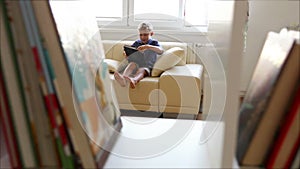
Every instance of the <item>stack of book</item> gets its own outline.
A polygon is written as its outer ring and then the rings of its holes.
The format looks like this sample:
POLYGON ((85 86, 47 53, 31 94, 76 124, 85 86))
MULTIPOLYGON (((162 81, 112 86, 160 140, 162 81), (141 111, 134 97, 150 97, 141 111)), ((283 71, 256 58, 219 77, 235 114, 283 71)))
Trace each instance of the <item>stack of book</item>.
POLYGON ((300 36, 299 31, 283 29, 280 33, 270 32, 267 37, 247 91, 240 110, 237 147, 237 159, 242 166, 273 168, 290 168, 294 165, 299 166, 300 124, 300 46, 299 40, 300 36))
POLYGON ((1 51, 0 73, 1 107, 0 115, 1 127, 8 156, 10 168, 96 168, 102 166, 117 136, 117 131, 121 129, 120 113, 108 73, 107 65, 103 62, 104 52, 101 43, 100 33, 94 16, 81 14, 80 10, 86 9, 81 2, 69 2, 55 1, 51 4, 47 1, 0 1, 1 51))

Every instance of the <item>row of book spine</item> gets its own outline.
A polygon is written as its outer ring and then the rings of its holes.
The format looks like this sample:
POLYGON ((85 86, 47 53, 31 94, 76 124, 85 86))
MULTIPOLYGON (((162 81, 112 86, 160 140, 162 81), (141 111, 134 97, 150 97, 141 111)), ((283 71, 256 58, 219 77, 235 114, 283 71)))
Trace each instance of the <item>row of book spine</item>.
POLYGON ((53 16, 51 12, 49 1, 21 1, 0 1, 1 29, 1 51, 0 74, 1 106, 0 112, 1 120, 1 129, 5 139, 5 144, 9 157, 10 168, 91 168, 96 168, 98 164, 95 159, 95 154, 92 149, 90 140, 84 131, 78 119, 75 109, 80 109, 79 106, 73 103, 72 92, 72 83, 66 60, 60 41, 53 16))
POLYGON ((299 157, 300 139, 300 65, 300 44, 299 40, 300 34, 298 30, 288 30, 285 28, 278 33, 274 32, 269 32, 267 36, 260 56, 255 69, 244 99, 241 105, 239 121, 237 148, 237 159, 241 166, 259 167, 268 168, 292 168, 294 167, 299 168, 299 157))

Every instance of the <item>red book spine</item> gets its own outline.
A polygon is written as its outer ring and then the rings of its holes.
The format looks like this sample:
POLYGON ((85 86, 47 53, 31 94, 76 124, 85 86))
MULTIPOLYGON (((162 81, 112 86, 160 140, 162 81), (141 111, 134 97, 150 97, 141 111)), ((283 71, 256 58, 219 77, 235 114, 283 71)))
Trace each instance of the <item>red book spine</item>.
MULTIPOLYGON (((288 132, 292 132, 293 123, 294 121, 294 123, 298 121, 300 116, 300 87, 298 87, 298 89, 289 111, 283 124, 279 131, 279 134, 273 148, 269 158, 268 157, 266 168, 270 169, 272 168, 276 168, 276 161, 280 155, 281 152, 284 148, 285 150, 284 143, 287 139, 288 132)), ((288 143, 293 145, 289 153, 283 166, 281 167, 288 168, 290 166, 294 158, 300 143, 300 137, 299 128, 297 131, 297 138, 293 142, 288 143)))
POLYGON ((289 169, 291 167, 292 163, 295 158, 296 154, 300 144, 300 135, 298 135, 298 137, 297 141, 294 145, 292 151, 289 156, 287 161, 284 167, 284 169, 289 169))
POLYGON ((1 108, 2 104, 0 104, 0 113, 1 127, 3 130, 4 138, 8 153, 10 162, 12 168, 17 169, 22 168, 22 163, 19 155, 18 148, 16 140, 16 137, 13 129, 14 129, 12 121, 10 114, 9 104, 8 101, 8 97, 5 89, 4 82, 2 74, 2 72, 0 69, 0 82, 1 98, 1 103, 3 100, 3 108, 2 106, 1 108))

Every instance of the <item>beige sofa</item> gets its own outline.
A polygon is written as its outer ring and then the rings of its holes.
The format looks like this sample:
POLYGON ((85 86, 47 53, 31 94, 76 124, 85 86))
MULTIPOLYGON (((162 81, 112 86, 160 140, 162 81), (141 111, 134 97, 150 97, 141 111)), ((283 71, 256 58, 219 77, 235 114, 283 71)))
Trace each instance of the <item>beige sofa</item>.
POLYGON ((137 85, 135 89, 131 89, 129 86, 125 87, 121 87, 114 79, 113 73, 117 68, 119 63, 124 59, 123 52, 123 45, 133 43, 133 41, 110 41, 106 40, 102 42, 105 52, 105 61, 108 65, 119 105, 121 109, 128 110, 137 110, 149 112, 161 112, 165 115, 176 114, 180 113, 190 115, 198 115, 201 98, 201 84, 203 68, 202 64, 196 64, 188 57, 193 53, 186 43, 176 42, 160 42, 165 52, 159 56, 157 61, 154 66, 151 77, 147 77, 141 80, 137 85))

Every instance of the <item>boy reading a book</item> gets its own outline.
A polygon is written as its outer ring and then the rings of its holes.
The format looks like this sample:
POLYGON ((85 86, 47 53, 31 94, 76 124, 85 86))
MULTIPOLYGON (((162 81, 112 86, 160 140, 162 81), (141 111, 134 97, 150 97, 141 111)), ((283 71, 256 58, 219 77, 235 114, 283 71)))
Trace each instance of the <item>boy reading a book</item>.
MULTIPOLYGON (((122 74, 118 72, 115 72, 114 75, 115 78, 120 85, 124 87, 128 82, 130 85, 130 87, 134 89, 137 83, 142 79, 147 76, 150 76, 153 66, 156 61, 157 57, 157 54, 162 54, 164 50, 163 50, 161 46, 157 40, 151 38, 154 33, 153 32, 153 27, 151 23, 147 22, 141 22, 138 27, 139 35, 140 38, 134 42, 131 46, 137 48, 137 49, 141 54, 138 55, 134 57, 129 56, 125 55, 129 63, 128 64, 122 74)), ((135 53, 131 54, 134 55, 135 53)))

